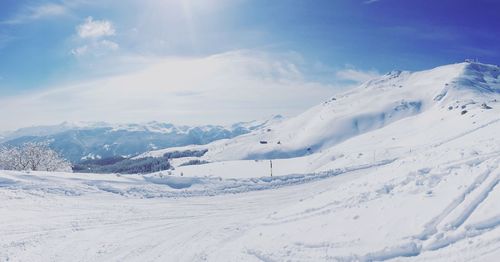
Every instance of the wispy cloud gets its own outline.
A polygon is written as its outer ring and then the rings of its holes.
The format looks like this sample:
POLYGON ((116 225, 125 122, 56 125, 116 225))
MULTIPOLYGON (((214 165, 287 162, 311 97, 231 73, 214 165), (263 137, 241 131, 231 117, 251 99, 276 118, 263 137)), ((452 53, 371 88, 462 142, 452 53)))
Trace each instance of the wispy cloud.
POLYGON ((340 70, 336 72, 336 77, 340 80, 344 80, 351 81, 357 83, 361 83, 372 79, 380 76, 380 72, 379 74, 376 70, 367 70, 369 71, 360 70, 353 68, 348 68, 346 69, 340 70))
POLYGON ((111 40, 105 38, 115 35, 116 31, 111 21, 107 20, 94 20, 93 17, 87 17, 84 22, 76 27, 76 33, 78 38, 79 46, 75 48, 70 51, 74 56, 79 57, 89 54, 100 56, 110 51, 114 51, 119 49, 119 45, 115 42, 111 40))
POLYGON ((6 20, 1 23, 5 24, 20 24, 29 22, 40 19, 59 16, 65 15, 69 13, 68 9, 65 5, 52 3, 46 3, 41 5, 31 6, 27 6, 23 8, 20 12, 10 19, 6 20))
POLYGON ((367 0, 362 3, 367 4, 372 4, 378 2, 380 2, 380 0, 367 0))
POLYGON ((332 95, 336 91, 334 86, 304 80, 300 67, 294 58, 250 51, 236 51, 199 58, 168 58, 160 59, 154 58, 150 64, 141 70, 120 75, 17 97, 1 99, 2 111, 0 122, 9 124, 5 128, 14 128, 28 125, 54 123, 66 120, 125 122, 139 122, 151 120, 170 121, 183 124, 218 123, 227 123, 264 117, 275 113, 296 114, 332 95))
POLYGON ((110 21, 106 20, 95 20, 90 16, 86 18, 84 23, 80 24, 77 28, 77 33, 80 38, 98 38, 106 36, 110 36, 115 35, 115 29, 113 25, 110 21))

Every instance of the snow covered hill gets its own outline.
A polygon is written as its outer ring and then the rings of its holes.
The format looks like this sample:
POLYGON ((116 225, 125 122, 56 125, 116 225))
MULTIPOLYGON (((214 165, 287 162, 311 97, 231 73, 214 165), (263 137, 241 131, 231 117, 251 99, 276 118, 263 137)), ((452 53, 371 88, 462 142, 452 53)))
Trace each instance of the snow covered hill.
POLYGON ((500 101, 500 67, 475 63, 461 63, 413 73, 395 71, 327 101, 296 117, 235 138, 222 140, 203 146, 189 146, 147 153, 153 155, 183 156, 172 160, 177 169, 147 175, 87 174, 0 171, 0 210, 5 211, 0 218, 0 261, 328 261, 497 261, 500 256, 500 101), (211 162, 197 165, 181 165, 194 160, 211 162))
POLYGON ((384 133, 392 133, 398 137, 397 141, 386 141, 390 147, 400 146, 402 139, 412 140, 407 142, 416 145, 429 142, 428 138, 439 136, 445 137, 451 134, 459 134, 463 129, 480 125, 480 121, 489 119, 491 107, 500 107, 500 83, 498 79, 500 70, 498 66, 473 63, 458 63, 415 73, 395 71, 389 73, 380 78, 369 81, 357 88, 338 95, 296 117, 233 139, 219 141, 206 145, 162 150, 145 153, 144 156, 159 156, 167 152, 188 150, 209 150, 201 159, 209 161, 256 159, 279 159, 305 156, 326 151, 336 145, 355 137, 366 137, 364 135, 379 129, 384 129, 384 133), (434 130, 434 134, 416 138, 413 134, 426 134, 434 130), (409 131, 408 124, 414 125, 409 131), (429 126, 433 126, 433 130, 428 130, 429 126), (478 121, 469 121, 473 118, 478 121))
MULTIPOLYGON (((254 177, 241 178, 170 176, 165 173, 126 176, 94 174, 0 172, 0 200, 2 212, 0 219, 0 261, 106 261, 410 261, 495 261, 500 255, 500 142, 497 135, 500 125, 498 121, 468 133, 386 159, 353 158, 326 172, 261 177, 259 170, 255 170, 254 177)), ((232 169, 236 177, 240 172, 253 173, 246 165, 232 169)))
POLYGON ((282 117, 278 115, 266 120, 237 123, 226 127, 214 125, 198 126, 199 127, 179 126, 167 123, 152 122, 141 124, 112 124, 101 122, 77 122, 73 123, 65 122, 59 125, 49 126, 39 126, 24 128, 5 134, 3 138, 0 137, 0 143, 11 145, 17 145, 28 142, 48 142, 52 149, 60 153, 69 160, 75 163, 82 160, 106 158, 121 156, 130 157, 150 150, 159 149, 175 146, 181 146, 195 144, 205 144, 217 140, 231 138, 282 120, 282 117))

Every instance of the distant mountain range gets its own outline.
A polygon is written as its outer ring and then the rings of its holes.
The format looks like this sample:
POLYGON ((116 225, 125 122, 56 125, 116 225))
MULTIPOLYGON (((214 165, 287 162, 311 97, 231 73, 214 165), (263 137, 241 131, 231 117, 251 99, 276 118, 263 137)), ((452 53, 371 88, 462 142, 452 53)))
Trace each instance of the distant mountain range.
POLYGON ((206 144, 216 140, 232 138, 281 121, 283 116, 277 115, 262 121, 241 122, 228 126, 211 125, 197 126, 177 126, 169 123, 151 122, 143 124, 111 124, 102 122, 82 123, 71 123, 67 122, 57 125, 28 127, 0 134, 0 145, 16 146, 28 142, 48 142, 50 147, 72 162, 77 163, 84 160, 109 158, 118 156, 125 157, 132 157, 148 151, 165 148, 197 144, 198 145, 206 144))

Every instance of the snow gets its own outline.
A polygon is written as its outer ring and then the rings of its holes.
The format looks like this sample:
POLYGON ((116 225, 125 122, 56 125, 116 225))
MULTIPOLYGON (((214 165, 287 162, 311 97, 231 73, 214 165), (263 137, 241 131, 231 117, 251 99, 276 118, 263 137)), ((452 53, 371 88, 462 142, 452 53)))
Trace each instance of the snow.
MULTIPOLYGON (((203 159, 211 162, 227 160, 258 159, 279 159, 303 156, 325 150, 350 139, 402 121, 411 118, 410 123, 419 126, 412 126, 410 132, 424 135, 428 124, 441 124, 441 119, 453 121, 452 117, 462 120, 474 114, 471 110, 481 109, 480 104, 499 104, 496 99, 500 93, 500 82, 498 78, 498 67, 488 65, 461 63, 439 67, 431 70, 413 73, 405 72, 392 72, 380 78, 368 82, 355 89, 339 95, 297 116, 251 133, 229 140, 221 140, 207 145, 182 147, 149 152, 140 156, 160 156, 167 152, 189 149, 209 149, 203 159), (467 114, 460 118, 463 109, 469 110, 467 114), (268 144, 260 144, 264 140, 268 144)), ((420 143, 423 139, 415 140, 420 143)))
POLYGON ((473 259, 481 260, 483 255, 499 250, 500 240, 498 203, 500 190, 497 186, 498 182, 500 151, 454 161, 441 160, 433 161, 422 153, 415 161, 411 156, 370 166, 359 166, 328 173, 253 178, 229 179, 210 177, 183 177, 154 174, 145 176, 54 173, 24 173, 1 171, 0 196, 3 210, 11 210, 0 217, 2 233, 0 258, 15 261, 36 261, 67 260, 76 256, 86 261, 122 260, 228 261, 265 259, 279 261, 291 258, 301 261, 326 260, 376 260, 411 256, 415 259, 428 258, 469 261, 473 259), (464 246, 471 249, 467 252, 455 252, 464 246), (476 248, 463 243, 472 241, 476 248), (400 168, 408 162, 408 168, 400 168))
MULTIPOLYGON (((500 127, 500 91, 498 67, 479 64, 461 63, 415 73, 395 71, 336 97, 298 116, 255 131, 247 135, 202 146, 190 146, 170 150, 209 149, 204 156, 174 159, 175 170, 145 175, 87 174, 0 171, 0 261, 317 261, 497 261, 500 255, 500 141, 498 134, 500 127), (195 159, 208 160, 208 164, 180 166, 183 162, 195 159), (492 109, 481 107, 486 102, 492 109)), ((148 153, 155 156, 168 152, 163 150, 148 153)))

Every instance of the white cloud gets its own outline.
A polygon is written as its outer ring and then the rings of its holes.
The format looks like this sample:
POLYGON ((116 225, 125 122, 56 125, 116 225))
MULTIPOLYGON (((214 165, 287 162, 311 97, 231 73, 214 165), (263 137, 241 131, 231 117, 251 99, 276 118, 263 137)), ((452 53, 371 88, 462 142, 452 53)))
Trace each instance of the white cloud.
POLYGON ((354 69, 352 68, 347 68, 349 69, 344 69, 336 72, 336 76, 339 80, 343 80, 352 81, 356 83, 361 83, 372 79, 380 76, 380 75, 377 71, 373 70, 366 71, 354 69))
POLYGON ((1 22, 7 24, 19 24, 28 22, 44 18, 59 16, 68 14, 69 10, 63 5, 52 3, 48 3, 40 5, 25 7, 22 11, 12 18, 12 19, 1 22))
POLYGON ((113 25, 110 21, 106 20, 95 20, 91 17, 87 17, 84 23, 81 24, 76 27, 76 33, 79 39, 76 39, 78 46, 69 52, 76 57, 80 57, 85 55, 89 55, 100 56, 104 55, 111 51, 119 50, 119 44, 105 38, 115 35, 116 31, 113 25))
POLYGON ((110 36, 115 35, 115 30, 112 23, 107 20, 93 20, 93 17, 90 16, 86 18, 85 22, 77 27, 77 33, 80 38, 98 38, 106 36, 110 36))
POLYGON ((3 128, 8 129, 31 125, 57 123, 65 120, 78 121, 140 122, 153 120, 168 121, 183 124, 217 123, 222 124, 265 117, 278 113, 292 115, 299 113, 329 97, 336 91, 335 87, 304 80, 299 65, 294 59, 287 56, 276 56, 263 53, 247 51, 237 51, 199 58, 175 58, 155 59, 141 70, 120 75, 17 97, 1 99, 2 111, 0 122, 4 123, 3 128))
POLYGON ((375 3, 381 1, 379 0, 367 0, 363 2, 366 4, 370 4, 375 3))

